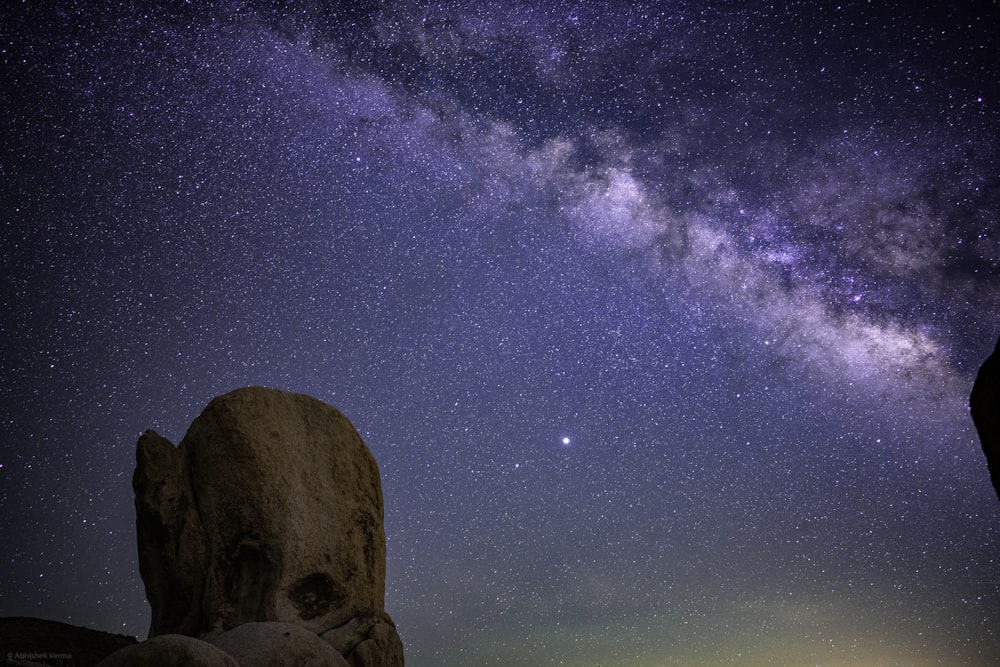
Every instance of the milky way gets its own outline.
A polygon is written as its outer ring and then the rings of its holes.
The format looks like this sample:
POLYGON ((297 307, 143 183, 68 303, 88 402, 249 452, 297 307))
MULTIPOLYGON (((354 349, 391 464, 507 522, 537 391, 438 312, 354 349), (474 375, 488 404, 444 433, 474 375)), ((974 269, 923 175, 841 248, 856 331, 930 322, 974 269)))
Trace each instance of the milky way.
POLYGON ((1000 164, 996 9, 985 2, 946 3, 933 11, 900 3, 846 3, 824 9, 798 3, 364 3, 166 3, 158 9, 79 1, 1 9, 0 300, 0 521, 5 547, 0 614, 38 616, 145 637, 150 617, 136 563, 130 478, 137 435, 151 427, 176 442, 210 398, 240 386, 265 385, 312 394, 347 413, 375 454, 383 474, 388 542, 387 609, 399 625, 409 665, 993 665, 1000 655, 1000 512, 966 408, 972 378, 1000 333, 1000 164))

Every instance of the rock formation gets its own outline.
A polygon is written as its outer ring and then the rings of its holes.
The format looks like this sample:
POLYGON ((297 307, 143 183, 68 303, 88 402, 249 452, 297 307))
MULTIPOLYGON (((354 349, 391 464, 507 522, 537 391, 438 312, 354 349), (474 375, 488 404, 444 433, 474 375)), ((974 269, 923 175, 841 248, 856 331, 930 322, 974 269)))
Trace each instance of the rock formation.
MULTIPOLYGON (((394 625, 384 609, 385 547, 381 485, 376 462, 354 428, 339 411, 309 396, 252 386, 215 398, 192 424, 178 447, 150 430, 139 438, 134 478, 140 570, 152 610, 150 637, 173 634, 221 641, 246 624, 274 622, 295 624, 335 649, 354 667, 394 667, 403 665, 402 646, 394 625)), ((293 641, 273 627, 239 630, 254 633, 255 641, 293 641)))
POLYGON ((1000 499, 1000 339, 993 352, 985 361, 979 371, 970 396, 970 410, 973 421, 978 432, 983 451, 986 457, 993 486, 1000 499))

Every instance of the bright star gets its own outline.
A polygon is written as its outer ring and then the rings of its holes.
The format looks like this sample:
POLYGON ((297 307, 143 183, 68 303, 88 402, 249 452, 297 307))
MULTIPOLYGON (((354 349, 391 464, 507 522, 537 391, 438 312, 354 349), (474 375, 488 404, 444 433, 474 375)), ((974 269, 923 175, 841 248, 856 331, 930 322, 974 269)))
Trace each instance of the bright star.
POLYGON ((562 439, 562 443, 564 446, 568 446, 570 443, 571 442, 569 437, 563 437, 562 439))

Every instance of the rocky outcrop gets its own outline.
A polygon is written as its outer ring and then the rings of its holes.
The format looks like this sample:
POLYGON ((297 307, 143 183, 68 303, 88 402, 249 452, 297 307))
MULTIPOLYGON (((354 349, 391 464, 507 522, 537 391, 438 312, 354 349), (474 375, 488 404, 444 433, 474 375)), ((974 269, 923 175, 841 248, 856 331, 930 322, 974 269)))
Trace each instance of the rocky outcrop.
POLYGON ((109 655, 123 648, 136 644, 136 638, 104 632, 59 622, 35 618, 17 617, 0 618, 0 656, 6 659, 5 665, 27 665, 32 663, 55 667, 66 665, 77 667, 92 667, 109 655))
POLYGON ((993 486, 1000 499, 1000 339, 993 352, 985 361, 979 371, 970 396, 970 412, 979 436, 983 451, 986 458, 993 486))
POLYGON ((139 439, 134 478, 140 570, 152 610, 151 637, 174 633, 211 639, 246 624, 260 622, 292 623, 325 640, 355 667, 394 667, 403 664, 402 646, 394 625, 384 609, 385 545, 382 492, 377 464, 355 429, 339 411, 309 396, 252 386, 215 398, 192 424, 178 447, 150 430, 139 439))

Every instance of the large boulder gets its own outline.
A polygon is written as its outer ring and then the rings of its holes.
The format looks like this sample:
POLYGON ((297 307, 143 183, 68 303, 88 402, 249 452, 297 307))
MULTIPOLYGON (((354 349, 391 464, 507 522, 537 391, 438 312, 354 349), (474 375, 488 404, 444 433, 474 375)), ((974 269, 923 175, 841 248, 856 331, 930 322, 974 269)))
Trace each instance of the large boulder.
POLYGON ((174 634, 167 634, 151 638, 145 641, 122 649, 112 654, 99 663, 97 667, 241 667, 235 659, 220 649, 207 642, 187 636, 174 634))
POLYGON ((297 625, 277 622, 255 622, 241 625, 211 639, 211 643, 235 658, 241 667, 350 667, 348 661, 331 645, 315 634, 297 625))
MULTIPOLYGON (((269 621, 294 623, 318 635, 350 623, 353 618, 384 618, 385 546, 381 484, 376 462, 348 419, 337 410, 310 396, 257 387, 240 389, 214 399, 191 425, 178 448, 150 430, 139 439, 134 478, 140 569, 152 609, 150 636, 172 633, 211 637, 246 623, 269 621)), ((365 665, 402 664, 401 645, 390 621, 393 633, 400 655, 377 657, 365 665)))
POLYGON ((1000 339, 993 352, 985 361, 978 372, 970 397, 970 410, 973 421, 977 430, 995 491, 1000 499, 1000 339))

